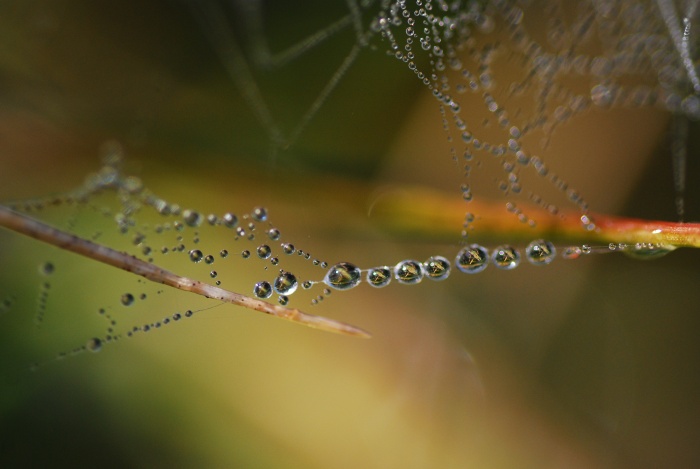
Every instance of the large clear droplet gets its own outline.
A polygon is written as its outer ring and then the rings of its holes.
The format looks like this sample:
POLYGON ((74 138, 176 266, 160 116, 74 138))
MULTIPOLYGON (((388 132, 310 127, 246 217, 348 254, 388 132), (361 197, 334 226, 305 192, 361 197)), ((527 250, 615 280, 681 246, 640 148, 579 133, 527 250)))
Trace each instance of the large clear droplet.
POLYGON ((640 243, 634 246, 631 246, 623 250, 624 253, 633 258, 643 260, 650 260, 665 256, 667 254, 675 249, 674 247, 666 246, 660 246, 649 244, 644 244, 640 243))
POLYGON ((323 280, 327 285, 339 290, 346 290, 355 287, 361 280, 361 270, 353 264, 344 262, 335 265, 330 268, 323 280))
POLYGON ((520 253, 514 248, 507 245, 503 245, 496 248, 493 252, 491 258, 492 261, 497 268, 504 270, 511 270, 517 267, 520 262, 520 253))
POLYGON ((281 272, 279 276, 275 279, 274 286, 274 291, 281 295, 290 295, 294 293, 298 287, 298 283, 296 277, 292 273, 286 272, 281 272))
POLYGON ((433 256, 424 262, 423 267, 426 275, 429 279, 438 281, 446 279, 449 275, 451 268, 449 261, 445 258, 441 256, 433 256))
POLYGON ((253 291, 256 297, 266 299, 264 298, 269 298, 272 294, 272 287, 268 281, 262 281, 255 284, 253 291))
POLYGON ((391 280, 391 271, 389 267, 383 266, 385 267, 378 267, 370 269, 367 273, 367 282, 372 286, 378 288, 383 287, 389 284, 391 280))
POLYGON ((424 276, 424 272, 422 264, 413 260, 406 260, 397 264, 394 269, 394 276, 399 283, 406 284, 416 284, 420 282, 424 276))
POLYGON ((267 245, 262 245, 258 246, 257 250, 257 254, 259 258, 264 259, 268 259, 271 255, 271 248, 267 245))
POLYGON ((471 245, 459 251, 456 257, 455 262, 458 269, 464 273, 473 274, 483 271, 488 265, 489 258, 488 255, 488 251, 484 247, 477 244, 471 244, 471 245))
POLYGON ((556 255, 556 249, 553 243, 542 239, 538 239, 531 242, 526 249, 526 257, 531 264, 538 265, 546 265, 552 262, 556 255))

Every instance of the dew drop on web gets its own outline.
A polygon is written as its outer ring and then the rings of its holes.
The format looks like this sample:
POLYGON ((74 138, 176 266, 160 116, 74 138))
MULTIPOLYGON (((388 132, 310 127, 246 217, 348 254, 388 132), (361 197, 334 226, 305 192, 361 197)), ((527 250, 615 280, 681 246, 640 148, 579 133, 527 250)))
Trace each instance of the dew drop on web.
POLYGON ((399 283, 406 284, 417 284, 424 278, 424 270, 421 263, 413 260, 404 260, 396 265, 394 269, 394 277, 399 283))
POLYGON ((290 295, 294 293, 298 287, 298 283, 296 277, 292 273, 288 272, 281 272, 275 280, 273 286, 274 290, 277 294, 284 295, 290 295))
POLYGON ((471 245, 459 251, 455 260, 455 264, 460 271, 465 273, 472 274, 478 273, 484 270, 488 266, 489 258, 487 249, 477 244, 471 244, 471 245))
POLYGON ((388 285, 391 281, 391 269, 385 266, 383 267, 376 267, 368 270, 367 275, 367 282, 373 287, 380 288, 388 285))
POLYGON ((507 245, 502 245, 494 249, 491 256, 491 260, 496 267, 503 270, 511 270, 516 268, 520 262, 520 253, 514 248, 507 245))
POLYGON ((552 262, 556 255, 556 249, 552 242, 541 239, 530 242, 525 251, 527 260, 534 265, 546 265, 552 262))
POLYGON ((326 285, 339 290, 346 290, 355 287, 361 280, 361 269, 350 263, 344 262, 331 266, 323 280, 326 285))

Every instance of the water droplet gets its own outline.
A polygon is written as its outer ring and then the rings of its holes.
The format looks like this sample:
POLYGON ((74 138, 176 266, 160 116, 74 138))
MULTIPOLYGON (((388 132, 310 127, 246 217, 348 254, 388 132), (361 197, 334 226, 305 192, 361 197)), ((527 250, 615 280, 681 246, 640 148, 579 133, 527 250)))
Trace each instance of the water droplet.
POLYGON ((236 226, 238 222, 238 218, 235 214, 231 213, 227 213, 222 217, 222 221, 223 223, 226 227, 232 228, 236 226))
POLYGON ((422 264, 413 260, 406 260, 397 264, 394 269, 394 276, 399 283, 406 284, 416 284, 420 282, 424 275, 422 264))
POLYGON ((483 271, 488 265, 489 258, 488 255, 488 251, 483 247, 477 244, 471 244, 471 245, 459 251, 456 257, 455 262, 458 269, 464 273, 473 274, 483 271))
POLYGON ((289 298, 288 297, 284 295, 280 295, 278 298, 278 303, 279 301, 280 305, 285 306, 288 304, 289 300, 289 298))
POLYGON ((552 262, 556 255, 556 249, 552 242, 541 239, 530 242, 526 249, 526 256, 529 262, 535 265, 546 265, 552 262))
POLYGON ((269 238, 274 241, 278 240, 280 237, 280 232, 278 229, 274 228, 270 228, 267 232, 269 238))
POLYGON ((202 216, 199 212, 191 210, 185 210, 182 215, 184 221, 188 226, 193 227, 199 227, 202 221, 202 216))
POLYGON ((268 220, 267 219, 267 210, 263 207, 255 207, 251 215, 251 217, 255 220, 260 222, 268 220))
POLYGON ((218 274, 216 271, 211 271, 210 273, 210 277, 212 278, 216 278, 218 274))
POLYGON ((520 262, 520 253, 514 248, 507 245, 503 245, 496 248, 493 252, 491 258, 492 261, 497 268, 505 270, 511 270, 517 267, 520 262))
POLYGON ((279 258, 275 257, 270 258, 271 265, 278 265, 279 263, 279 258))
POLYGON ((86 349, 94 353, 101 351, 102 347, 102 341, 98 338, 93 338, 89 340, 88 340, 86 344, 86 349))
POLYGON ((290 255, 294 253, 295 251, 295 246, 292 244, 286 243, 282 245, 283 252, 288 255, 290 255))
POLYGON ((653 245, 640 244, 633 247, 629 247, 622 251, 626 254, 633 258, 643 260, 650 260, 659 258, 664 256, 675 249, 674 247, 653 245))
POLYGON ((174 321, 177 321, 181 319, 181 313, 174 313, 172 317, 174 321))
POLYGON ((194 313, 193 311, 189 310, 188 309, 185 313, 185 317, 191 317, 194 313))
POLYGON ((313 285, 312 282, 307 280, 307 281, 302 282, 302 288, 305 289, 310 289, 312 286, 313 285))
POLYGON ((576 259, 580 256, 582 252, 580 248, 578 246, 575 246, 571 247, 566 247, 562 253, 562 257, 566 259, 576 259))
POLYGON ((256 297, 261 298, 269 298, 272 294, 272 287, 268 281, 262 281, 255 284, 253 291, 256 297))
POLYGON ((350 263, 342 262, 331 267, 324 278, 324 283, 333 288, 340 290, 346 290, 355 287, 361 280, 361 269, 350 263))
POLYGON ((125 306, 130 306, 134 301, 134 297, 131 293, 126 293, 122 295, 121 299, 121 303, 125 306))
POLYGON ((46 262, 39 266, 39 271, 42 275, 46 275, 46 276, 50 275, 54 272, 55 268, 53 264, 50 262, 46 262))
POLYGON ((427 277, 433 280, 442 280, 446 279, 449 275, 451 267, 449 261, 445 258, 441 256, 433 256, 424 262, 423 266, 425 273, 427 277))
POLYGON ((274 285, 274 289, 276 293, 283 295, 289 295, 293 294, 296 290, 298 285, 296 277, 292 274, 288 272, 281 272, 279 276, 275 280, 274 285))
POLYGON ((212 264, 214 261, 214 257, 211 255, 207 255, 204 259, 204 260, 206 264, 212 264))
POLYGON ((250 251, 248 250, 243 250, 241 253, 242 258, 246 259, 250 257, 250 251))
POLYGON ((389 267, 385 266, 370 269, 367 274, 367 280, 370 285, 377 288, 383 287, 389 284, 391 280, 391 271, 389 267))
POLYGON ((220 251, 220 257, 225 258, 228 256, 228 251, 225 249, 224 249, 220 251))
POLYGON ((584 254, 590 254, 592 251, 592 247, 589 245, 585 244, 581 246, 581 252, 584 254))
POLYGON ((192 262, 199 263, 203 258, 203 253, 199 250, 193 250, 189 251, 189 256, 192 262))
POLYGON ((591 89, 591 99, 594 104, 600 107, 607 107, 611 105, 615 97, 614 90, 602 84, 598 84, 591 89))
POLYGON ((270 257, 271 255, 271 248, 267 245, 259 245, 257 249, 257 253, 258 257, 262 259, 266 259, 270 257))

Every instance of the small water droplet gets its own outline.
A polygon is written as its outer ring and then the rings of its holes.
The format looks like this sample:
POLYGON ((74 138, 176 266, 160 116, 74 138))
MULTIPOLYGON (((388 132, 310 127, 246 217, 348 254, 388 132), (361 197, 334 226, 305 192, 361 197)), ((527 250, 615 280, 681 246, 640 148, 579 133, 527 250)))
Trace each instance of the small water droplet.
POLYGON ((224 249, 220 251, 220 257, 225 258, 228 256, 228 251, 225 249, 224 249))
POLYGON ((285 295, 281 295, 278 297, 278 301, 280 305, 285 306, 288 304, 289 300, 289 298, 285 295))
POLYGON ((93 338, 89 340, 88 340, 86 344, 86 349, 94 353, 101 351, 102 347, 102 341, 98 338, 93 338))
POLYGON ((406 284, 416 284, 420 282, 425 274, 421 263, 413 260, 406 260, 397 264, 394 269, 394 276, 399 283, 406 284))
POLYGON ((271 255, 271 249, 268 245, 264 245, 264 244, 257 247, 257 253, 258 257, 262 259, 266 259, 270 257, 271 255))
POLYGON ((331 267, 324 278, 324 283, 333 288, 340 290, 346 290, 355 287, 361 280, 361 270, 353 264, 345 262, 341 262, 331 267))
POLYGON ((55 270, 55 267, 53 263, 49 262, 46 262, 39 266, 39 272, 43 275, 47 276, 52 274, 55 270))
POLYGON ((231 213, 226 213, 222 218, 222 220, 223 224, 227 227, 232 228, 236 226, 238 222, 238 218, 235 214, 231 213))
POLYGON ((248 250, 243 250, 241 253, 242 258, 246 259, 250 257, 250 251, 248 250))
POLYGON ((253 291, 256 297, 261 298, 269 298, 272 294, 272 287, 268 281, 262 281, 255 284, 253 291))
POLYGON ((271 265, 278 265, 279 263, 279 258, 275 257, 270 258, 271 265))
POLYGON ((199 250, 190 250, 189 253, 190 260, 196 263, 199 263, 203 258, 203 253, 199 250))
POLYGON ((279 240, 280 236, 280 232, 278 229, 274 228, 270 228, 267 232, 269 238, 274 241, 279 240))
POLYGON ((517 267, 520 262, 520 253, 514 248, 507 245, 503 245, 496 248, 493 252, 491 258, 492 261, 497 268, 505 270, 511 270, 517 267))
POLYGON ((275 280, 274 285, 274 289, 276 293, 283 295, 289 295, 293 294, 296 290, 298 285, 296 277, 292 273, 286 272, 281 272, 275 280))
POLYGON ((202 216, 199 212, 192 210, 185 210, 182 214, 183 219, 186 224, 191 227, 199 227, 202 221, 202 216))
POLYGON ((256 207, 251 214, 251 217, 255 220, 260 222, 268 220, 267 219, 267 210, 263 207, 256 207))
POLYGON ((458 269, 464 273, 473 274, 483 271, 488 265, 489 258, 488 255, 488 251, 484 247, 477 244, 471 244, 471 245, 459 251, 456 257, 455 262, 458 269))
POLYGON ((210 277, 212 278, 216 278, 218 274, 216 271, 211 271, 210 273, 210 277))
POLYGON ((552 243, 543 239, 539 239, 531 242, 526 249, 526 256, 529 262, 535 265, 546 265, 552 262, 556 255, 556 248, 552 243))
POLYGON ((423 266, 426 276, 432 280, 442 280, 446 279, 449 275, 451 267, 449 261, 445 258, 441 256, 433 256, 424 262, 423 266))
POLYGON ((311 288, 313 284, 312 283, 312 282, 307 280, 307 281, 302 282, 302 288, 307 290, 311 288))
POLYGON ((204 259, 204 260, 206 264, 212 264, 214 261, 214 257, 211 255, 207 255, 204 259))
POLYGON ((130 293, 126 293, 122 295, 121 299, 121 303, 125 306, 130 306, 134 301, 134 296, 130 293))
POLYGON ((572 246, 574 247, 566 247, 562 253, 562 257, 569 260, 576 259, 581 256, 582 251, 580 250, 582 249, 577 246, 572 246))
POLYGON ((391 271, 389 267, 385 266, 370 269, 367 273, 367 280, 370 285, 377 288, 383 287, 389 284, 391 280, 391 271))
POLYGON ((286 243, 282 245, 283 252, 288 255, 290 255, 294 253, 295 251, 295 246, 292 244, 286 243))

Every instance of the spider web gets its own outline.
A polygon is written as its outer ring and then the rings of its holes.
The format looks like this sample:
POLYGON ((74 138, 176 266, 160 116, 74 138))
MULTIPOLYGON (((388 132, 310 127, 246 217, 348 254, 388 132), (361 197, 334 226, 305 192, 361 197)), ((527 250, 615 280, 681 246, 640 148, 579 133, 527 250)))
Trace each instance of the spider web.
MULTIPOLYGON (((684 218, 686 120, 700 118, 700 83, 693 58, 697 40, 697 2, 645 1, 530 2, 518 1, 346 1, 346 8, 309 35, 277 50, 269 45, 267 26, 282 7, 271 2, 191 2, 190 6, 231 79, 265 132, 274 152, 294 145, 362 54, 382 53, 402 63, 436 99, 449 145, 449 153, 463 175, 462 196, 470 202, 479 183, 471 174, 486 165, 497 165, 502 173, 485 178, 509 199, 507 210, 533 227, 537 222, 515 203, 519 199, 558 215, 560 205, 523 185, 523 176, 530 172, 546 180, 581 212, 584 229, 596 228, 588 216, 589 205, 582 193, 550 168, 539 152, 545 152, 556 130, 595 108, 601 110, 655 108, 676 114, 672 147, 677 216, 684 218), (325 76, 325 83, 287 127, 273 112, 269 92, 262 86, 260 76, 278 73, 343 33, 352 36, 336 68, 325 76)), ((466 211, 463 234, 466 239, 476 215, 466 211)))

